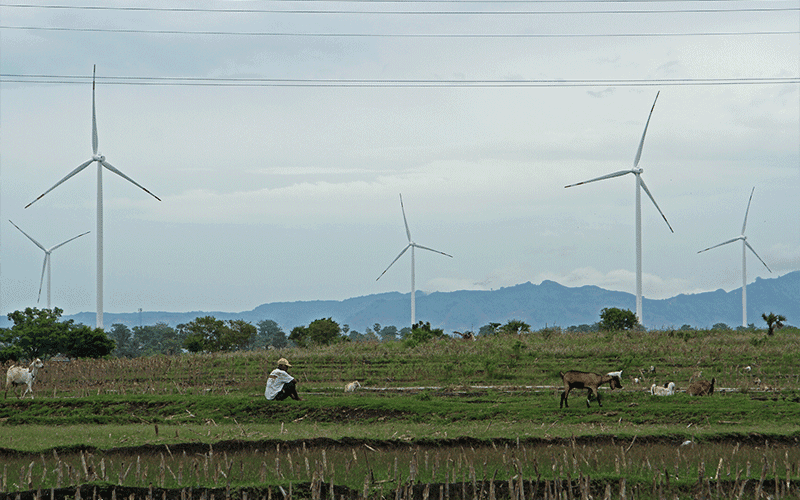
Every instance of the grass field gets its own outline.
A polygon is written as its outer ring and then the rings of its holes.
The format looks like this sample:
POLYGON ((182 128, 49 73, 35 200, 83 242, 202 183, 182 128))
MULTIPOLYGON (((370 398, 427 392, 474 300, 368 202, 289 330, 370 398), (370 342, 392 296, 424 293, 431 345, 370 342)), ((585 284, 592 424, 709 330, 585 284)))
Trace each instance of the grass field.
POLYGON ((660 498, 800 498, 800 331, 786 328, 773 337, 751 332, 679 331, 578 334, 544 331, 527 335, 480 338, 474 342, 448 338, 408 349, 400 342, 350 344, 303 349, 114 360, 47 362, 35 384, 36 399, 19 401, 11 395, 0 404, 0 495, 75 497, 77 487, 82 497, 187 498, 187 494, 261 498, 391 498, 660 498), (602 390, 603 406, 585 407, 585 392, 572 391, 570 408, 559 409, 560 371, 570 369, 604 372, 623 369, 623 390, 602 390), (278 356, 290 358, 303 401, 269 402, 263 398, 264 383, 278 356), (684 392, 692 378, 716 379, 716 391, 711 397, 692 397, 684 392), (670 397, 650 397, 649 386, 674 381, 679 393, 670 397), (343 385, 357 379, 364 386, 357 393, 343 393, 343 385))

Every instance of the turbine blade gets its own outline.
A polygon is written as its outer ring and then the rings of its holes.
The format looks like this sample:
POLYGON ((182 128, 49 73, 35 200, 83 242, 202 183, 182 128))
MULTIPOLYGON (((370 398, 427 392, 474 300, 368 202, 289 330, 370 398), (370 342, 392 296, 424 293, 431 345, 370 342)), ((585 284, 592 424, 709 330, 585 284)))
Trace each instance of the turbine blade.
POLYGON ((602 180, 621 176, 626 174, 633 173, 632 170, 622 170, 609 174, 599 177, 573 184, 565 186, 567 188, 602 180))
POLYGON ((92 142, 93 154, 97 156, 98 148, 98 139, 96 121, 95 94, 95 80, 96 64, 93 67, 93 76, 92 99, 92 142))
POLYGON ((37 241, 25 232, 10 220, 8 221, 21 232, 36 245, 41 249, 46 252, 48 251, 37 241))
POLYGON ((40 282, 40 286, 37 298, 37 303, 39 302, 41 295, 42 288, 43 284, 43 280, 45 275, 45 271, 47 266, 48 260, 50 256, 49 252, 45 252, 45 256, 44 258, 42 272, 40 282))
POLYGON ((39 196, 23 208, 27 208, 50 192, 70 178, 82 170, 94 161, 94 159, 90 159, 79 166, 59 181, 49 189, 39 196))
POLYGON ((126 175, 106 161, 102 159, 100 162, 105 168, 127 180, 143 190, 155 198, 159 201, 162 201, 158 197, 126 175))
POLYGON ((753 187, 751 191, 751 194, 748 203, 742 229, 741 234, 744 235, 749 211, 750 205, 754 191, 755 187, 753 187))
POLYGON ((667 224, 673 234, 674 231, 652 195, 646 185, 643 179, 642 180, 640 174, 640 183, 642 187, 657 209, 667 224))
POLYGON ((744 241, 745 244, 752 252, 762 263, 771 273, 771 270, 763 260, 764 259, 761 259, 749 243, 745 240, 744 241))
POLYGON ((88 231, 83 233, 69 239, 51 248, 48 253, 53 251, 69 242, 74 240, 84 235, 89 234, 90 231, 88 231))
POLYGON ((634 162, 634 169, 638 166, 641 156, 647 130, 656 102, 660 93, 660 90, 657 94, 652 106, 645 126, 644 131, 639 144, 636 156, 634 162))
POLYGON ((402 210, 405 227, 409 244, 411 241, 411 236, 409 226, 408 226, 403 204, 402 198, 402 194, 400 194, 401 210, 402 210))
POLYGON ((697 252, 700 253, 705 252, 705 251, 722 246, 739 240, 743 238, 740 237, 736 237, 736 238, 731 239, 719 244, 709 247, 697 252))
POLYGON ((390 264, 381 274, 376 280, 377 281, 381 278, 396 261, 411 247, 411 244, 408 244, 400 253, 390 264))
POLYGON ((452 258, 453 256, 443 252, 427 247, 420 245, 414 243, 413 246, 417 248, 423 249, 437 253, 447 256, 452 258))

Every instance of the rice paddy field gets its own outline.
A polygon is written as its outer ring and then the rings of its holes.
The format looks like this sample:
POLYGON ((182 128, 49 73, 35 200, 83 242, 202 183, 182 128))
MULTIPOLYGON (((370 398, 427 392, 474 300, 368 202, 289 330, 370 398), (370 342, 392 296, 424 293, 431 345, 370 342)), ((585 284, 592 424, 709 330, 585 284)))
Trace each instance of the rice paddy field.
POLYGON ((785 329, 768 338, 763 332, 671 331, 576 334, 550 330, 521 335, 479 338, 475 341, 445 338, 409 349, 401 342, 351 343, 310 348, 128 359, 47 361, 34 385, 35 399, 18 400, 11 392, 0 404, 0 498, 18 499, 216 499, 355 498, 436 499, 711 499, 800 498, 800 330, 785 329), (569 408, 560 408, 561 372, 572 369, 604 373, 623 369, 622 390, 601 389, 603 407, 593 399, 587 409, 585 391, 572 391, 569 408), (288 357, 303 401, 270 402, 263 398, 265 379, 279 357, 288 357), (712 396, 696 397, 685 393, 691 380, 714 378, 715 390, 712 396), (649 386, 673 381, 677 387, 675 396, 650 396, 649 386), (362 388, 345 394, 343 385, 358 379, 362 388))

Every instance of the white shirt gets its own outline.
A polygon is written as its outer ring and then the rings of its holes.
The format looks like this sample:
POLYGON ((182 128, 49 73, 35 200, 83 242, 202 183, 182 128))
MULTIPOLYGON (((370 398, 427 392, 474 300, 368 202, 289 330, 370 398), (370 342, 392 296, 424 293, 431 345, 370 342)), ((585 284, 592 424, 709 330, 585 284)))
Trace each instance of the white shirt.
POLYGON ((294 378, 286 372, 276 368, 270 374, 267 381, 264 395, 267 400, 273 400, 278 393, 282 390, 284 384, 288 383, 294 380, 294 378))

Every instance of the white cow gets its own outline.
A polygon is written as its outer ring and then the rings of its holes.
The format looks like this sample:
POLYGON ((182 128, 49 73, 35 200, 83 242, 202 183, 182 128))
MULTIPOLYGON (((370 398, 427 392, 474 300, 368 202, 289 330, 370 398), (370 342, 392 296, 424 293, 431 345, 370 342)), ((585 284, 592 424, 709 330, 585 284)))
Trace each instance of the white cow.
MULTIPOLYGON (((7 398, 7 393, 10 385, 26 385, 27 387, 20 398, 24 398, 27 393, 30 392, 32 400, 34 397, 32 387, 33 383, 35 380, 39 369, 43 367, 43 362, 37 357, 29 366, 28 368, 17 366, 10 367, 7 372, 5 398, 7 398)), ((16 392, 16 387, 13 391, 16 392)))

